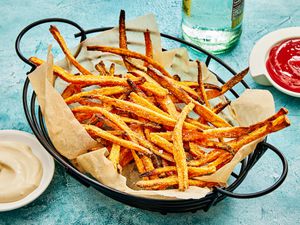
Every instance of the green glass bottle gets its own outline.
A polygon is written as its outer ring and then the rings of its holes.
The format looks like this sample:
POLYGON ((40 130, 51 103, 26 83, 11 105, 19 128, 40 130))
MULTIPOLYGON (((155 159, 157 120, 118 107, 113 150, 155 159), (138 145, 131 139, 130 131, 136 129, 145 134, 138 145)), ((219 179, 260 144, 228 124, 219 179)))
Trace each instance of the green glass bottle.
POLYGON ((244 4, 244 0, 183 0, 182 15, 182 30, 184 39, 197 45, 215 54, 222 53, 230 49, 235 46, 241 35, 242 31, 242 24, 244 4))

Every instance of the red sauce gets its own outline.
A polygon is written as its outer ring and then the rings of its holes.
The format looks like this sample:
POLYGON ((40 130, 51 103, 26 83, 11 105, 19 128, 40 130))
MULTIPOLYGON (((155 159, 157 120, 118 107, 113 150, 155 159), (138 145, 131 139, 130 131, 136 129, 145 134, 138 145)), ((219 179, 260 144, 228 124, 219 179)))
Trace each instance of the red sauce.
POLYGON ((267 59, 266 66, 268 72, 271 77, 277 84, 286 89, 292 91, 300 93, 300 38, 290 38, 292 39, 287 39, 272 47, 269 54, 269 58, 267 59))

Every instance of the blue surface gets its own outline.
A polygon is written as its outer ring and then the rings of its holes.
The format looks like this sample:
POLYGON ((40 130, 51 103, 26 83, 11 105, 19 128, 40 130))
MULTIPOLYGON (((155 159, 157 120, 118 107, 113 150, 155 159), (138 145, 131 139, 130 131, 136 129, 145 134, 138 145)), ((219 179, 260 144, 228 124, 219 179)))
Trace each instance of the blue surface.
MULTIPOLYGON (((264 197, 248 200, 226 199, 205 213, 200 211, 194 214, 190 213, 182 214, 171 214, 164 216, 160 214, 137 209, 124 205, 104 196, 92 188, 88 189, 66 174, 64 170, 58 165, 52 182, 44 194, 34 202, 23 208, 13 211, 0 214, 0 224, 155 224, 279 224, 300 224, 300 187, 300 153, 299 149, 300 139, 300 100, 283 94, 272 88, 268 88, 274 96, 277 108, 284 106, 290 111, 289 116, 292 126, 281 132, 270 135, 268 141, 282 150, 285 154, 289 162, 289 173, 286 181, 278 190, 264 197)), ((14 41, 20 30, 28 24, 39 19, 50 17, 61 17, 68 18, 77 22, 86 29, 90 28, 114 25, 118 22, 119 9, 125 9, 128 17, 133 18, 151 11, 156 15, 161 31, 180 37, 181 1, 174 1, 150 0, 144 2, 135 0, 131 1, 68 1, 12 0, 1 0, 0 12, 1 16, 0 25, 0 129, 18 129, 26 131, 30 131, 22 109, 21 92, 24 80, 28 67, 19 60, 14 51, 14 41)), ((237 47, 229 53, 219 56, 236 70, 241 70, 247 66, 249 54, 255 42, 261 37, 269 32, 283 27, 300 26, 300 7, 299 0, 276 0, 272 1, 263 0, 259 1, 247 1, 245 7, 244 28, 242 37, 237 47)), ((245 181, 236 191, 242 193, 249 192, 264 188, 274 182, 280 173, 280 164, 271 153, 267 153, 253 169, 245 181)), ((27 39, 25 53, 32 54, 44 55, 47 45, 40 41, 45 39, 47 33, 46 28, 44 31, 27 39)), ((245 80, 254 88, 265 88, 255 84, 249 76, 245 80)))

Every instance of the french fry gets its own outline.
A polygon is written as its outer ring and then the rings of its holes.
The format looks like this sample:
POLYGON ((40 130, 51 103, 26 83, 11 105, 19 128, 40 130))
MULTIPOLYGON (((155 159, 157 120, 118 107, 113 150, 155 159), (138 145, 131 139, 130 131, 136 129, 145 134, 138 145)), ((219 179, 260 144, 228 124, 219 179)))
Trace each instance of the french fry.
POLYGON ((131 141, 129 141, 125 140, 113 135, 106 131, 102 130, 102 129, 92 125, 84 125, 83 123, 83 127, 87 130, 87 132, 93 135, 98 136, 113 143, 117 144, 126 148, 128 148, 139 152, 146 155, 150 155, 152 154, 148 149, 137 144, 131 141))
POLYGON ((156 81, 160 81, 160 84, 174 94, 178 99, 183 99, 184 103, 188 104, 192 101, 195 105, 194 111, 204 118, 204 119, 217 127, 225 127, 230 126, 230 124, 220 117, 214 113, 208 108, 202 105, 198 102, 193 99, 183 90, 170 79, 167 77, 165 77, 154 72, 153 70, 149 69, 149 73, 156 81))
POLYGON ((126 117, 122 116, 124 117, 121 116, 121 119, 126 123, 132 124, 141 125, 148 128, 159 129, 161 129, 161 126, 155 123, 150 122, 146 123, 144 123, 138 120, 126 117))
MULTIPOLYGON (((127 111, 137 115, 138 116, 163 125, 174 127, 176 123, 176 120, 170 117, 165 116, 158 113, 145 107, 129 102, 112 98, 101 95, 95 95, 94 97, 102 101, 107 104, 116 106, 127 111)), ((198 127, 188 123, 184 123, 184 127, 188 129, 200 129, 198 127)))
POLYGON ((198 159, 200 159, 204 157, 206 153, 195 143, 191 142, 189 142, 190 151, 189 151, 192 155, 198 159))
MULTIPOLYGON (((58 66, 53 66, 53 70, 55 74, 65 81, 70 83, 86 85, 96 85, 111 86, 109 85, 116 86, 128 86, 126 78, 113 77, 109 76, 97 76, 93 75, 77 76, 74 75, 69 73, 60 67, 58 66)), ((35 64, 37 65, 41 65, 44 61, 41 60, 35 57, 31 57, 29 60, 35 64)), ((133 81, 137 81, 140 79, 137 79, 133 81)))
POLYGON ((193 109, 195 105, 192 103, 190 103, 184 107, 181 113, 178 118, 178 120, 174 128, 173 135, 173 141, 174 149, 173 154, 177 169, 178 178, 179 184, 179 191, 183 191, 187 189, 189 184, 188 183, 188 172, 187 168, 185 151, 183 147, 182 132, 183 125, 184 121, 187 116, 193 109))
POLYGON ((156 134, 152 133, 150 133, 149 137, 150 141, 158 146, 164 150, 172 154, 173 154, 174 148, 173 144, 168 141, 162 137, 156 134))
POLYGON ((130 163, 133 159, 132 151, 129 149, 125 148, 121 148, 119 159, 120 159, 119 162, 121 167, 123 168, 130 163))
POLYGON ((113 62, 110 66, 109 73, 110 76, 114 76, 115 70, 115 65, 113 62))
POLYGON ((109 75, 109 72, 106 70, 105 65, 103 61, 100 61, 99 63, 95 65, 95 69, 100 73, 100 75, 106 76, 109 75))
POLYGON ((215 114, 218 114, 219 113, 229 105, 231 104, 231 101, 228 101, 224 103, 222 102, 216 105, 212 110, 215 114))
POLYGON ((159 71, 165 76, 171 78, 173 77, 164 69, 164 67, 157 62, 150 58, 142 54, 125 49, 117 48, 113 47, 101 46, 87 46, 87 50, 90 51, 98 51, 107 52, 118 55, 125 56, 132 58, 140 59, 152 66, 159 71))
POLYGON ((81 92, 82 88, 82 86, 81 85, 69 84, 64 90, 61 95, 64 99, 69 97, 73 95, 81 92))
POLYGON ((225 93, 232 88, 238 83, 242 81, 242 80, 247 74, 249 70, 249 68, 246 68, 246 69, 242 71, 234 76, 229 80, 221 87, 221 91, 213 90, 207 92, 207 95, 208 99, 212 99, 224 94, 225 93))
MULTIPOLYGON (((142 174, 146 172, 145 168, 143 164, 143 162, 136 152, 133 150, 131 150, 132 155, 135 162, 135 164, 137 168, 139 173, 142 174)), ((145 180, 148 180, 148 178, 146 177, 142 178, 145 180)))
MULTIPOLYGON (((150 58, 153 59, 153 52, 152 43, 150 35, 150 32, 147 28, 145 33, 144 31, 145 47, 146 47, 145 50, 145 55, 150 58)), ((145 62, 144 66, 148 66, 148 64, 149 63, 145 62)))
POLYGON ((156 112, 166 116, 168 116, 170 115, 166 113, 160 109, 150 102, 145 98, 141 97, 135 93, 133 91, 129 96, 131 100, 135 103, 145 107, 156 112))
MULTIPOLYGON (((197 167, 188 167, 188 174, 189 178, 200 176, 207 175, 214 173, 216 171, 216 167, 212 165, 207 165, 209 166, 197 167)), ((140 177, 144 177, 156 175, 161 176, 161 174, 168 173, 173 172, 171 173, 176 173, 177 171, 177 170, 176 166, 165 166, 167 167, 162 167, 151 170, 140 175, 140 177)))
POLYGON ((106 96, 112 95, 126 93, 128 90, 128 88, 120 86, 115 86, 111 87, 103 87, 98 89, 94 89, 90 91, 81 92, 73 95, 67 98, 65 98, 65 102, 68 104, 71 104, 78 101, 79 99, 80 101, 82 97, 89 97, 90 95, 97 94, 108 95, 106 96))
POLYGON ((187 162, 188 167, 189 166, 192 166, 197 167, 202 166, 215 160, 222 154, 225 153, 221 150, 213 150, 209 152, 205 157, 195 160, 191 160, 187 162))
POLYGON ((87 75, 92 73, 89 71, 80 64, 74 57, 71 53, 66 44, 65 41, 61 35, 59 31, 56 26, 51 25, 49 29, 52 35, 58 43, 60 46, 62 50, 68 59, 82 74, 87 75))
POLYGON ((203 78, 203 73, 207 73, 208 72, 204 70, 207 70, 207 67, 205 66, 203 66, 203 69, 201 64, 197 59, 196 61, 198 69, 198 76, 199 92, 200 96, 204 102, 207 107, 210 108, 210 104, 207 98, 207 97, 204 85, 203 78))
POLYGON ((113 144, 108 158, 110 159, 116 170, 118 170, 119 161, 120 153, 120 146, 116 144, 113 144))
MULTIPOLYGON (((172 177, 163 178, 152 180, 142 180, 137 182, 136 184, 137 186, 142 188, 146 188, 150 189, 152 187, 156 187, 159 185, 165 185, 169 187, 174 185, 179 186, 179 178, 178 178, 175 176, 170 176, 172 177)), ((201 181, 199 180, 195 180, 189 179, 188 181, 188 185, 192 186, 205 187, 211 187, 218 186, 218 184, 217 183, 201 181)))

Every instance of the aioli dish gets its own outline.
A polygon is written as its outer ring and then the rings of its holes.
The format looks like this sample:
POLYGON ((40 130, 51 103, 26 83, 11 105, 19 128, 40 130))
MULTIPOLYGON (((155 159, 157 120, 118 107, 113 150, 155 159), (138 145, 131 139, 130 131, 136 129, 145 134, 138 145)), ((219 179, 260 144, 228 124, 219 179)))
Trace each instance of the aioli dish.
POLYGON ((22 199, 36 189, 40 183, 43 172, 43 169, 40 161, 32 152, 30 147, 19 142, 0 142, 0 203, 4 203, 13 202, 22 199))
MULTIPOLYGON (((22 195, 24 197, 18 200, 4 203, 0 201, 0 212, 7 211, 19 208, 24 206, 28 204, 40 196, 46 189, 50 183, 52 179, 54 172, 55 167, 53 158, 49 154, 41 145, 35 137, 31 134, 22 131, 14 130, 0 130, 0 142, 4 142, 3 141, 12 143, 17 141, 23 145, 28 146, 31 150, 33 155, 34 155, 32 163, 36 162, 37 159, 40 163, 41 167, 41 176, 40 181, 35 189, 30 193, 26 196, 22 195)), ((9 187, 13 190, 16 190, 15 187, 9 187)), ((8 184, 0 184, 1 187, 8 184)), ((23 165, 24 167, 29 166, 33 166, 31 165, 23 165)), ((23 189, 21 186, 19 190, 23 189)), ((26 148, 25 151, 29 151, 26 148)), ((39 175, 39 172, 36 174, 39 175)))

